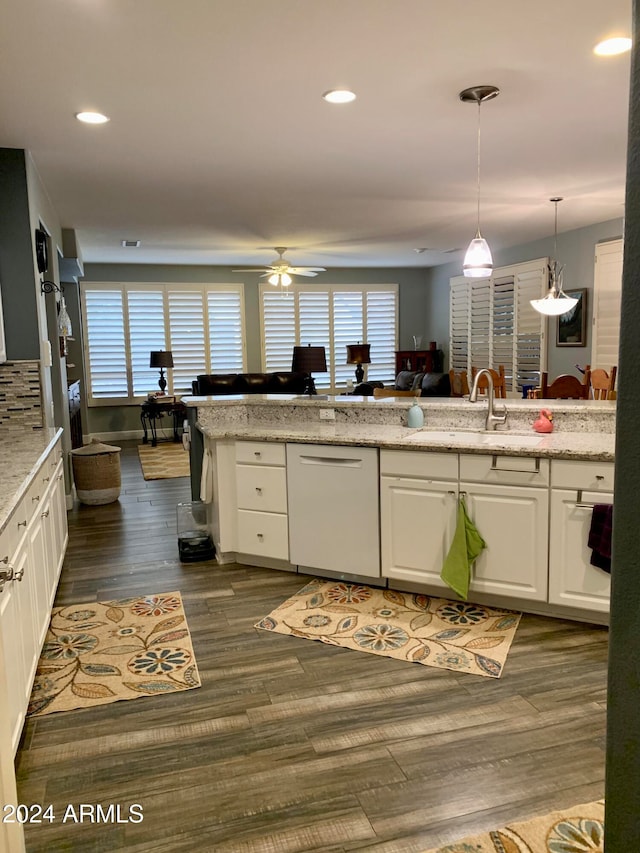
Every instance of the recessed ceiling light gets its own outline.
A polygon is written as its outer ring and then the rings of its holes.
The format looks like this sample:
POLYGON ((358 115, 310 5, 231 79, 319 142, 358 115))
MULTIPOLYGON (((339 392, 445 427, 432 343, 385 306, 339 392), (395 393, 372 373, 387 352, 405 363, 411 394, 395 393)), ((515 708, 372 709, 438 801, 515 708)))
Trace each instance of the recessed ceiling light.
POLYGON ((632 42, 631 38, 625 37, 615 37, 604 40, 596 45, 594 48, 594 53, 601 56, 608 56, 617 55, 629 51, 632 46, 632 42))
POLYGON ((102 124, 108 122, 110 119, 106 115, 96 112, 88 111, 85 111, 74 114, 79 121, 90 124, 102 124))
POLYGON ((140 240, 130 240, 125 239, 121 240, 121 247, 139 248, 141 244, 140 240))
POLYGON ((335 89, 325 92, 322 96, 325 100, 331 103, 347 103, 355 100, 356 96, 354 92, 346 89, 335 89))

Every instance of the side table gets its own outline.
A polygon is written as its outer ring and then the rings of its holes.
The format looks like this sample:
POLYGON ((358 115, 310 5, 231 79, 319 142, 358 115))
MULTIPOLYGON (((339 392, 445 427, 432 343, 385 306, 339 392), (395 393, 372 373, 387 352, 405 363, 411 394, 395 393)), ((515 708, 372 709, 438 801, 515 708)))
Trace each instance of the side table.
POLYGON ((141 411, 140 418, 144 433, 142 441, 146 445, 149 441, 149 432, 151 436, 151 443, 152 447, 157 446, 157 422, 163 418, 165 414, 173 416, 173 442, 179 442, 180 438, 178 430, 180 424, 185 417, 187 412, 186 407, 183 403, 174 400, 170 401, 163 401, 159 400, 147 401, 141 404, 141 411))

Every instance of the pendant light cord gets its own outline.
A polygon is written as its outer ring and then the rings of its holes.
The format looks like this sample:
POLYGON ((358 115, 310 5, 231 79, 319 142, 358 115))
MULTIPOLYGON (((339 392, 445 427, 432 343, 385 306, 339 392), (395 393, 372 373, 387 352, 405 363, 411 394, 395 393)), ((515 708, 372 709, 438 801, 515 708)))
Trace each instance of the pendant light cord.
POLYGON ((478 117, 477 140, 477 233, 477 237, 481 237, 480 230, 480 161, 481 153, 480 155, 481 141, 481 122, 480 118, 481 100, 478 100, 478 117))

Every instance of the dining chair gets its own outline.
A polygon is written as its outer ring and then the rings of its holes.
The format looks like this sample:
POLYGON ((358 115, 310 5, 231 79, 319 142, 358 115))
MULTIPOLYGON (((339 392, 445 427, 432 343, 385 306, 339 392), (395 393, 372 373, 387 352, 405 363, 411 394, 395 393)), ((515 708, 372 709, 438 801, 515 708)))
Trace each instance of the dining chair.
POLYGON ((563 374, 558 377, 549 384, 547 371, 541 374, 540 399, 589 399, 589 387, 590 371, 586 368, 584 379, 582 382, 575 376, 570 374, 563 374))
POLYGON ((616 399, 615 385, 617 372, 617 366, 613 366, 608 374, 604 369, 597 368, 592 370, 588 364, 585 371, 590 371, 589 390, 589 396, 594 399, 616 399))
POLYGON ((373 394, 374 398, 403 397, 419 397, 421 393, 421 389, 419 388, 412 390, 399 390, 380 388, 373 388, 373 394))
MULTIPOLYGON (((504 365, 498 365, 498 370, 489 368, 493 380, 494 394, 496 398, 506 399, 507 395, 504 365)), ((488 386, 488 379, 483 375, 480 379, 478 385, 478 390, 483 394, 487 392, 488 386)), ((472 381, 475 380, 475 376, 479 369, 473 366, 471 367, 472 376, 472 381)))
POLYGON ((449 369, 449 374, 451 390, 451 397, 462 397, 466 395, 469 396, 470 391, 468 383, 467 372, 463 370, 456 373, 453 369, 449 369))

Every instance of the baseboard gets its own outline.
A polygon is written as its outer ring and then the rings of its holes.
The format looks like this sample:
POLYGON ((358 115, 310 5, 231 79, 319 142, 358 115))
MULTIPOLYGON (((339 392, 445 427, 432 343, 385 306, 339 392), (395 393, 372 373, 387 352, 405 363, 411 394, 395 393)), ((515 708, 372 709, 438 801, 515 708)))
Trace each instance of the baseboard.
POLYGON ((141 428, 137 430, 127 430, 115 432, 100 432, 83 435, 83 443, 86 444, 90 443, 94 439, 103 442, 113 442, 129 440, 141 440, 145 434, 141 428))

